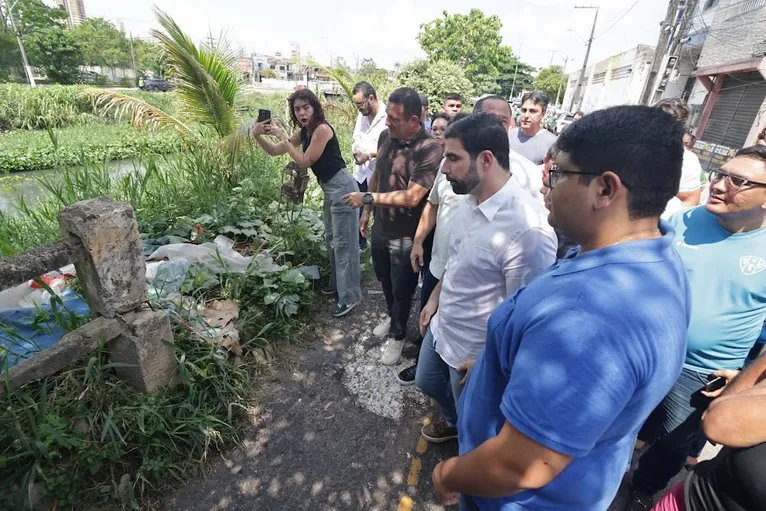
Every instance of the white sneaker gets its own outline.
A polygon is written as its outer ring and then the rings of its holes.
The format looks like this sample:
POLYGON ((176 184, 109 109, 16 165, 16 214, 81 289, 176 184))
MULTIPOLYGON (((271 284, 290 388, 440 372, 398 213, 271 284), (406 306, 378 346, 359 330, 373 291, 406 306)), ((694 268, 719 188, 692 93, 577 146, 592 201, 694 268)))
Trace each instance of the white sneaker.
POLYGON ((380 338, 385 338, 388 334, 390 329, 391 323, 390 316, 374 328, 373 333, 374 336, 380 338))
POLYGON ((384 350, 381 359, 381 363, 385 365, 394 365, 399 361, 405 342, 404 340, 399 340, 389 339, 384 346, 384 350))

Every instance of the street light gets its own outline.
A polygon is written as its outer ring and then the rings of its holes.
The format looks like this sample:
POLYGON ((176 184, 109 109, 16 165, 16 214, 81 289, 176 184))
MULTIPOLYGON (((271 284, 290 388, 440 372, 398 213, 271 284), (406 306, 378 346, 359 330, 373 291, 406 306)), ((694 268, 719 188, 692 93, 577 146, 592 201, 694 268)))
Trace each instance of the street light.
POLYGON ((7 0, 6 3, 8 17, 11 24, 11 27, 16 37, 23 63, 24 68, 28 78, 31 87, 36 87, 36 85, 31 68, 28 62, 23 42, 21 38, 20 33, 16 27, 12 11, 18 1, 17 0, 10 6, 7 0))

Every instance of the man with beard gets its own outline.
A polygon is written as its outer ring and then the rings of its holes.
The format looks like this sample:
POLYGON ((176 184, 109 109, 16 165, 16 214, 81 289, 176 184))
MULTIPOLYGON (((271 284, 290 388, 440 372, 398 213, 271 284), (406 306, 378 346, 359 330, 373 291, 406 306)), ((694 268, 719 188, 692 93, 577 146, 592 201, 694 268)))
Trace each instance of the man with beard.
POLYGON ((542 204, 533 198, 511 177, 507 131, 494 114, 478 112, 449 126, 445 134, 445 158, 442 170, 456 194, 468 195, 458 204, 450 223, 451 232, 448 261, 442 278, 433 291, 420 316, 420 330, 424 337, 420 352, 415 381, 419 388, 439 403, 444 418, 422 427, 422 435, 430 442, 443 442, 457 438, 457 403, 466 369, 483 349, 487 322, 492 310, 506 298, 528 283, 553 263, 556 252, 556 237, 547 221, 547 214, 542 204))
MULTIPOLYGON (((354 170, 354 177, 358 184, 360 193, 367 193, 369 180, 375 168, 379 135, 386 129, 386 115, 385 108, 381 108, 374 87, 367 82, 363 81, 354 85, 352 92, 352 100, 359 112, 353 134, 353 142, 352 149, 355 161, 354 170)), ((364 250, 368 244, 366 239, 360 232, 359 237, 360 250, 364 250)))
POLYGON ((537 165, 541 165, 550 146, 554 144, 557 137, 542 127, 542 122, 549 104, 549 97, 541 91, 526 92, 522 97, 521 113, 519 127, 511 130, 509 134, 510 140, 510 148, 516 151, 537 165))

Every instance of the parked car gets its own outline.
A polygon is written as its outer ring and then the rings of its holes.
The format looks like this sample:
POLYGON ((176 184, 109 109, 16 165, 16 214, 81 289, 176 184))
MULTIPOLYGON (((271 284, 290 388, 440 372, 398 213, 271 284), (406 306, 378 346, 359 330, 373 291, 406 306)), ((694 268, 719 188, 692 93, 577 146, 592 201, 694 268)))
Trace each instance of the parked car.
POLYGON ((163 79, 151 78, 147 78, 142 80, 139 84, 139 88, 146 91, 159 91, 166 92, 171 90, 175 87, 172 83, 167 80, 163 79))
POLYGON ((574 121, 574 118, 572 114, 568 112, 561 112, 558 118, 555 123, 554 133, 557 135, 561 133, 563 129, 574 121))

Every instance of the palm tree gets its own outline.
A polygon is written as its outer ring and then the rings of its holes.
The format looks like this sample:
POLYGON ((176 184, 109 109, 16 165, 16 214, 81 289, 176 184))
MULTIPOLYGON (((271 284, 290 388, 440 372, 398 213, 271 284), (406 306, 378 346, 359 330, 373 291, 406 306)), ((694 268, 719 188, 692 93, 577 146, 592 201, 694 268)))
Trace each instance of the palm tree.
POLYGON ((222 36, 216 48, 207 48, 201 45, 196 45, 171 17, 155 6, 155 14, 164 31, 152 30, 152 34, 158 41, 169 61, 181 106, 176 117, 139 99, 119 92, 93 88, 85 89, 82 93, 92 98, 97 111, 114 114, 118 118, 127 118, 131 124, 139 128, 146 126, 160 127, 173 126, 185 139, 205 139, 212 128, 219 138, 229 137, 239 129, 240 121, 234 109, 234 101, 240 89, 234 67, 235 55, 222 36))

